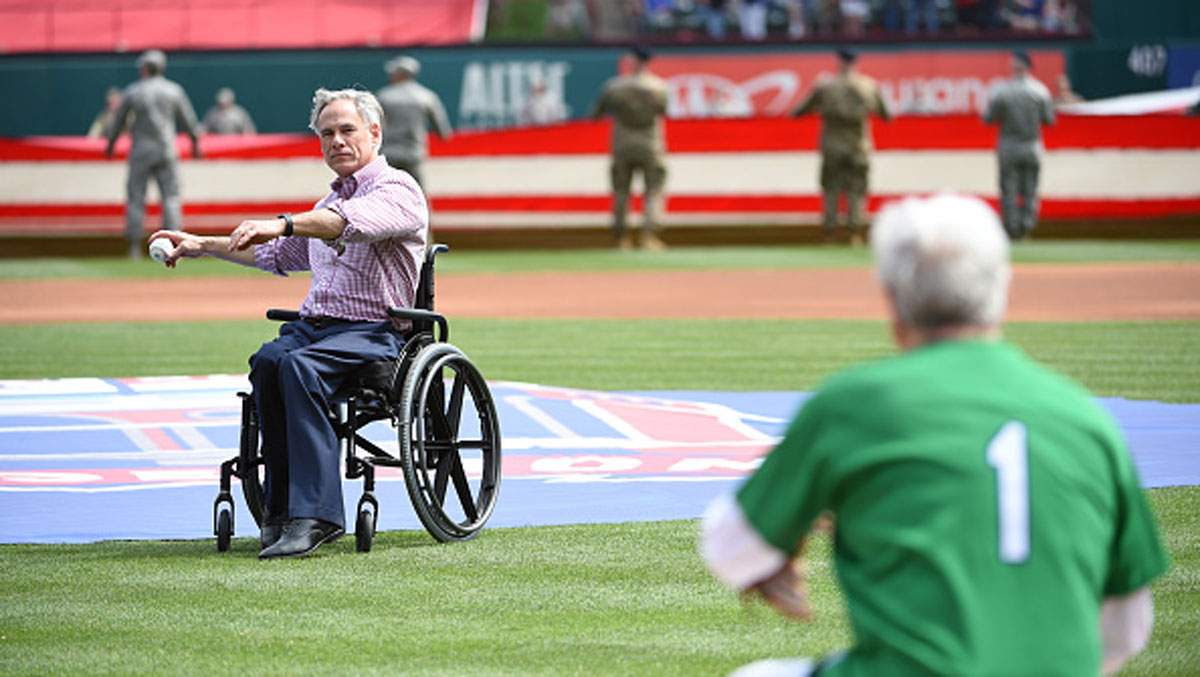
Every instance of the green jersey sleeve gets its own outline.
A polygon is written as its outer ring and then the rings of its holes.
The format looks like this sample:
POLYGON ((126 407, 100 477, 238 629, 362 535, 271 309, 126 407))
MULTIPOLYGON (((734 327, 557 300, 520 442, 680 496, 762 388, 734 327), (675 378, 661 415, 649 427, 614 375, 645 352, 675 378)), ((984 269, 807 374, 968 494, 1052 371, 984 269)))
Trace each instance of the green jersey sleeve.
POLYGON ((737 492, 737 499, 747 519, 766 541, 784 553, 793 554, 815 518, 827 504, 827 497, 822 493, 821 464, 816 446, 823 420, 823 398, 818 395, 808 401, 789 427, 783 439, 767 456, 762 465, 737 492))

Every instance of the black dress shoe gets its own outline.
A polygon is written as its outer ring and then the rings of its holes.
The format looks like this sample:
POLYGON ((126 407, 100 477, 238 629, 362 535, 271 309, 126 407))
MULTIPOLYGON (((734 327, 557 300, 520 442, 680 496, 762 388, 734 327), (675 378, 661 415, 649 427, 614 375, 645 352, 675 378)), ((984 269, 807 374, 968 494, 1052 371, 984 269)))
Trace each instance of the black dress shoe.
POLYGON ((282 535, 284 524, 265 524, 261 527, 260 538, 261 549, 266 549, 278 541, 282 535))
POLYGON ((344 530, 341 526, 321 520, 308 518, 296 518, 284 524, 281 536, 275 543, 261 551, 259 555, 259 559, 294 558, 304 557, 313 553, 323 544, 335 540, 343 535, 344 530))

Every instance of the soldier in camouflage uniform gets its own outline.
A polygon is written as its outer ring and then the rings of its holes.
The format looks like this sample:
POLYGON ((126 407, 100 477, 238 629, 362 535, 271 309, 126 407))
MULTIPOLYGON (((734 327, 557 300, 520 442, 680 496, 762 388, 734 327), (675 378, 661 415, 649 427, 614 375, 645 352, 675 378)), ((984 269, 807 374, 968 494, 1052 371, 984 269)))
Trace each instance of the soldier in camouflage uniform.
POLYGON ((592 109, 592 118, 598 119, 609 113, 613 118, 611 181, 614 193, 614 216, 612 231, 618 247, 628 249, 632 247, 632 239, 626 228, 627 211, 633 174, 640 171, 644 185, 644 217, 641 242, 646 249, 660 250, 665 246, 660 238, 661 226, 659 219, 663 204, 663 191, 667 175, 663 124, 668 98, 666 83, 646 68, 651 55, 644 48, 634 47, 635 66, 632 74, 615 78, 606 83, 592 109))
POLYGON ((236 103, 236 95, 230 87, 222 87, 216 93, 216 104, 207 111, 202 121, 202 127, 206 134, 231 135, 241 134, 252 135, 257 133, 255 125, 247 110, 236 103))
POLYGON ((840 67, 838 76, 820 81, 792 113, 793 118, 815 111, 822 117, 821 149, 822 159, 820 178, 823 195, 823 235, 827 242, 833 240, 837 224, 840 196, 845 193, 847 202, 847 224, 851 230, 852 243, 862 244, 862 230, 865 226, 864 207, 868 186, 869 156, 872 146, 868 117, 873 113, 885 120, 890 120, 890 112, 874 79, 856 72, 855 67, 856 53, 843 48, 838 53, 840 67))
POLYGON ((140 79, 126 88, 108 134, 107 155, 111 158, 116 141, 127 125, 132 136, 127 184, 126 227, 125 235, 130 258, 140 258, 144 226, 146 186, 151 176, 156 180, 161 197, 163 216, 163 230, 177 230, 181 229, 182 213, 178 173, 178 156, 175 143, 177 121, 191 138, 195 157, 201 157, 198 142, 199 126, 195 112, 184 90, 176 83, 165 78, 166 56, 160 50, 148 50, 137 59, 140 79))
POLYGON ((384 67, 390 82, 376 94, 385 114, 382 153, 390 166, 406 171, 424 188, 422 165, 428 154, 428 130, 430 124, 440 139, 449 139, 453 133, 445 108, 436 93, 416 81, 421 64, 412 56, 402 55, 387 62, 384 67))
POLYGON ((1019 51, 1013 53, 1012 65, 1014 77, 995 90, 983 115, 985 123, 999 124, 998 153, 1001 210, 1004 226, 1012 240, 1021 240, 1028 236, 1037 223, 1038 211, 1037 189, 1043 148, 1041 136, 1041 125, 1054 123, 1055 117, 1051 95, 1045 86, 1030 75, 1031 60, 1027 53, 1019 51))

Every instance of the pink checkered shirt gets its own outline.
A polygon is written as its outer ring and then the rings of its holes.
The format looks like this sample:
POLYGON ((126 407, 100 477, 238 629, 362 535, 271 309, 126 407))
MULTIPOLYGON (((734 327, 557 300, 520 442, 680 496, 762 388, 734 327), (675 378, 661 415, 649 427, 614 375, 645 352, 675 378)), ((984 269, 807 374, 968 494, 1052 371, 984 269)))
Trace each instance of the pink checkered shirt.
POLYGON ((386 309, 391 306, 412 307, 428 236, 428 211, 426 199, 420 188, 408 174, 390 167, 382 156, 350 176, 333 182, 331 191, 313 209, 330 208, 346 219, 347 225, 340 237, 329 241, 299 236, 282 237, 254 247, 255 267, 283 276, 289 271, 312 270, 310 291, 298 310, 303 317, 332 317, 351 320, 387 321, 386 309))

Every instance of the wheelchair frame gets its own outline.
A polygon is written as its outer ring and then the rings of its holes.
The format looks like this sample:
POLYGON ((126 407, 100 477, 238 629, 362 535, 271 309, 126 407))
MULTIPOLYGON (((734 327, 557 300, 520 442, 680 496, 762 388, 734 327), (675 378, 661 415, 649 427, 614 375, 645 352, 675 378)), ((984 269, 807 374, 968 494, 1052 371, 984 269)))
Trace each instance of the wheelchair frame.
MULTIPOLYGON (((494 404, 485 379, 462 351, 449 343, 449 322, 434 310, 434 259, 450 248, 436 243, 427 250, 420 274, 414 308, 388 308, 388 316, 412 322, 398 359, 363 364, 332 397, 329 416, 345 458, 345 479, 363 479, 363 492, 358 504, 355 526, 356 548, 360 553, 370 551, 380 508, 375 493, 375 467, 401 467, 411 502, 422 525, 436 539, 443 542, 467 540, 476 537, 495 508, 501 477, 501 434, 494 404), (387 420, 398 433, 398 451, 394 455, 363 436, 359 431, 370 423, 387 420), (463 415, 472 413, 478 423, 478 438, 461 439, 463 415), (457 502, 447 500, 451 487, 457 502), (476 455, 464 460, 464 453, 476 455)), ((248 510, 261 527, 264 510, 262 475, 265 463, 261 455, 257 412, 252 394, 241 392, 242 416, 238 455, 222 463, 218 496, 214 502, 214 528, 218 551, 227 551, 235 528, 231 478, 239 478, 248 510)), ((290 322, 300 318, 297 311, 268 309, 267 319, 290 322)))

